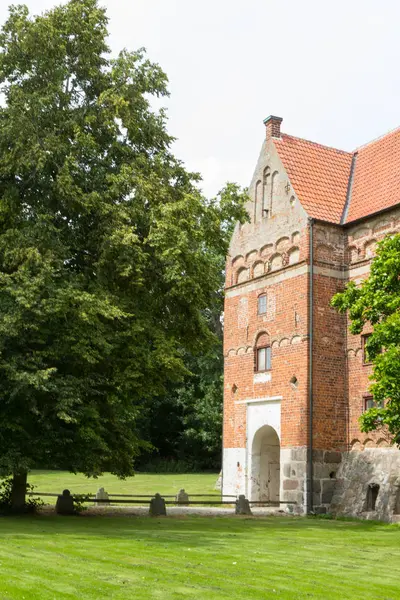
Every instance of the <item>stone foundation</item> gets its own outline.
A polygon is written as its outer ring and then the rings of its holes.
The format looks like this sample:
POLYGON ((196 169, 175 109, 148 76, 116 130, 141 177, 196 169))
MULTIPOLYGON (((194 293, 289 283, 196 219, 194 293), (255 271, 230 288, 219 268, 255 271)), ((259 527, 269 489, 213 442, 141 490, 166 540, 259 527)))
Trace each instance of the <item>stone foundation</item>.
POLYGON ((395 522, 400 521, 400 451, 395 448, 367 448, 362 451, 353 451, 342 454, 342 461, 338 470, 336 483, 330 508, 330 512, 340 515, 395 522))
POLYGON ((304 514, 306 509, 305 504, 307 479, 306 481, 307 465, 307 447, 295 447, 293 448, 285 448, 281 449, 281 476, 280 499, 284 502, 296 502, 296 505, 289 504, 281 506, 288 512, 292 512, 296 514, 304 514))
POLYGON ((342 453, 338 452, 323 450, 313 450, 313 509, 316 514, 322 514, 330 512, 330 508, 337 481, 337 475, 342 459, 342 453))
MULTIPOLYGON (((307 447, 288 448, 281 450, 281 500, 291 502, 297 502, 296 506, 287 505, 286 510, 300 514, 306 512, 307 486, 307 447)), ((314 512, 318 514, 326 513, 330 511, 330 506, 335 488, 337 472, 342 459, 342 454, 338 452, 319 450, 313 451, 313 500, 314 512)))

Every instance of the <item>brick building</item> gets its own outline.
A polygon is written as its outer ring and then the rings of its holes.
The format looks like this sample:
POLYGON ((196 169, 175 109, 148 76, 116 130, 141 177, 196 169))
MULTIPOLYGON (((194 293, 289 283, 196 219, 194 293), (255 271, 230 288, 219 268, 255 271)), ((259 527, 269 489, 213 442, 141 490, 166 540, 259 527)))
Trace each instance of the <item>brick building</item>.
POLYGON ((393 520, 400 511, 400 451, 392 446, 385 432, 361 433, 358 424, 359 416, 373 401, 368 392, 371 367, 364 349, 367 330, 360 336, 350 335, 346 316, 338 314, 329 304, 334 293, 341 291, 348 280, 360 281, 367 276, 377 242, 386 235, 400 230, 400 128, 352 152, 346 152, 281 133, 281 118, 270 116, 265 120, 266 134, 249 191, 251 200, 248 206, 251 222, 235 228, 226 265, 224 418, 223 493, 243 493, 253 500, 297 502, 293 505, 283 505, 287 510, 324 512, 329 511, 393 520))

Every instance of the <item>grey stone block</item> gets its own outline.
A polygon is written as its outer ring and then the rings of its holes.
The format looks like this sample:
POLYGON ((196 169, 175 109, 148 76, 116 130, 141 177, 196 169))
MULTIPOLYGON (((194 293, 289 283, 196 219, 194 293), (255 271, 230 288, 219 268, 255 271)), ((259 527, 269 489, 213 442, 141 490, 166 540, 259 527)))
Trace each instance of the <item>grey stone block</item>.
POLYGON ((330 474, 332 471, 332 466, 326 464, 320 463, 318 464, 314 464, 313 472, 315 480, 316 479, 328 479, 330 478, 330 474))
POLYGON ((321 491, 321 483, 319 479, 314 479, 313 482, 313 491, 317 493, 320 493, 321 491))
POLYGON ((297 490, 287 490, 282 492, 282 496, 280 499, 283 501, 298 502, 299 495, 299 491, 297 490))
POLYGON ((298 488, 299 486, 299 482, 295 479, 287 479, 283 481, 283 490, 294 490, 298 488))
POLYGON ((322 481, 322 489, 321 500, 322 504, 330 504, 332 500, 333 495, 336 481, 334 480, 328 479, 330 480, 326 480, 322 481))
POLYGON ((180 489, 175 499, 176 499, 176 503, 180 505, 188 505, 189 500, 189 496, 188 495, 185 491, 184 489, 180 489))
POLYGON ((235 514, 246 515, 252 515, 252 513, 248 499, 246 499, 244 495, 239 495, 239 496, 236 501, 235 506, 235 514))
POLYGON ((108 505, 110 504, 109 497, 108 493, 105 491, 104 487, 102 487, 98 489, 98 490, 95 497, 100 502, 96 502, 95 505, 108 505))
POLYGON ((342 454, 341 452, 333 451, 326 451, 324 454, 324 462, 327 463, 340 463, 342 460, 342 454))
POLYGON ((75 511, 74 510, 74 505, 73 498, 69 490, 65 489, 62 494, 58 496, 56 504, 56 513, 62 515, 73 515, 75 511))
POLYGON ((289 463, 287 463, 283 465, 283 473, 284 477, 285 477, 289 478, 291 474, 291 464, 289 463))
POLYGON ((292 460, 295 461, 306 462, 307 458, 307 448, 303 447, 304 448, 292 448, 291 452, 292 456, 292 460))
POLYGON ((323 462, 324 456, 324 451, 322 450, 313 450, 313 461, 314 463, 323 462))
POLYGON ((314 491, 313 496, 313 505, 316 506, 320 506, 318 505, 322 504, 321 498, 321 494, 319 493, 315 493, 314 491))
POLYGON ((151 499, 149 512, 150 516, 166 516, 166 506, 164 498, 163 498, 157 493, 154 498, 151 499))

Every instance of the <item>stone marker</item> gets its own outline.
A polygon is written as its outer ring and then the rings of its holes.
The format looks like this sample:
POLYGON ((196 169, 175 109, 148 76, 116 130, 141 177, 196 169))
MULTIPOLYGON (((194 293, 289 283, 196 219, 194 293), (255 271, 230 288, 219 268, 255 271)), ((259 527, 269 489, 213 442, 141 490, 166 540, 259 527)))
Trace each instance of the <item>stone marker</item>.
POLYGON ((222 471, 220 471, 218 478, 214 487, 215 490, 221 491, 222 489, 222 471))
POLYGON ((69 490, 65 489, 62 494, 58 496, 56 504, 56 513, 62 515, 71 515, 75 513, 74 506, 73 498, 69 490))
POLYGON ((235 508, 235 514, 246 515, 252 515, 252 513, 248 499, 246 499, 244 495, 238 495, 240 496, 236 499, 235 508))
POLYGON ((96 502, 95 505, 100 505, 98 506, 105 505, 109 505, 110 503, 108 494, 103 487, 102 487, 98 489, 95 498, 102 501, 100 502, 96 502))
POLYGON ((176 503, 182 505, 188 505, 189 501, 189 497, 187 493, 186 493, 184 489, 181 489, 176 496, 176 503))
POLYGON ((156 493, 154 497, 154 498, 151 499, 149 512, 150 516, 166 516, 166 506, 164 498, 161 497, 160 494, 156 493))

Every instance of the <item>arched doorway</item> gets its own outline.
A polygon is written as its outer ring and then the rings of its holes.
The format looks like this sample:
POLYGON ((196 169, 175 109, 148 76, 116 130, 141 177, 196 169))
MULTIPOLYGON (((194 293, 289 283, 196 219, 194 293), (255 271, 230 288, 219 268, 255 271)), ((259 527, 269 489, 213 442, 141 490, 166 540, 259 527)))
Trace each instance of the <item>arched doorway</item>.
POLYGON ((251 459, 251 500, 256 501, 275 502, 279 502, 280 474, 280 443, 278 435, 274 428, 268 425, 264 425, 255 433, 252 446, 251 459))

